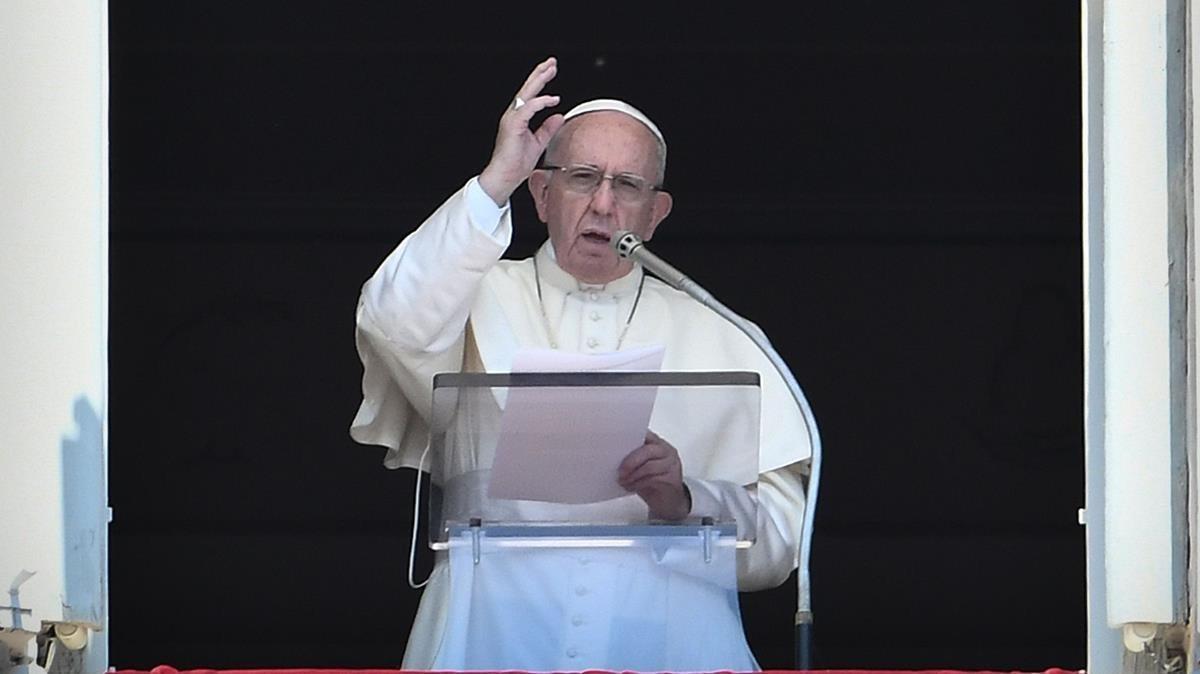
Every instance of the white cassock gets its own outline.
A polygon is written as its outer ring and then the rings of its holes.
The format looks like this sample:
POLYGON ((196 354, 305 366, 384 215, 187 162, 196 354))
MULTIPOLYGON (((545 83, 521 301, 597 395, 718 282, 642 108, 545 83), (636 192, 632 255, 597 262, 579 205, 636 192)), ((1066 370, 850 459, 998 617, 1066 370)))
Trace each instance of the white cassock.
MULTIPOLYGON (((364 368, 363 401, 350 430, 355 441, 388 447, 384 462, 389 468, 416 467, 429 439, 433 374, 465 370, 508 373, 517 349, 558 347, 587 354, 653 344, 666 345, 663 371, 751 370, 761 374, 761 432, 758 486, 748 489, 726 482, 685 478, 693 498, 693 513, 732 511, 740 529, 754 527, 755 545, 737 552, 736 583, 740 590, 766 589, 784 582, 794 568, 804 506, 802 464, 812 453, 805 420, 780 377, 754 344, 730 324, 685 295, 635 270, 605 285, 582 284, 558 267, 548 242, 538 251, 536 277, 533 260, 500 260, 512 237, 510 207, 497 208, 473 178, 392 252, 364 286, 357 311, 357 345, 364 368)), ((546 552, 544 560, 514 564, 502 582, 513 590, 512 602, 528 599, 505 616, 475 616, 474 629, 495 630, 496 661, 478 662, 460 652, 465 638, 462 615, 450 620, 452 585, 446 556, 440 553, 412 629, 403 665, 405 669, 495 669, 557 670, 608 669, 743 670, 757 668, 741 631, 736 604, 714 596, 689 603, 708 607, 708 615, 683 615, 667 629, 692 635, 690 651, 638 655, 666 636, 629 620, 633 601, 674 601, 670 593, 688 593, 687 582, 658 583, 615 550, 594 553, 546 552), (528 644, 513 643, 535 630, 528 644), (632 642, 640 635, 647 648, 632 642)), ((679 449, 684 466, 721 460, 716 434, 679 442, 695 423, 678 419, 675 434, 668 419, 651 427, 679 449)), ((455 610, 485 610, 461 603, 455 610)))

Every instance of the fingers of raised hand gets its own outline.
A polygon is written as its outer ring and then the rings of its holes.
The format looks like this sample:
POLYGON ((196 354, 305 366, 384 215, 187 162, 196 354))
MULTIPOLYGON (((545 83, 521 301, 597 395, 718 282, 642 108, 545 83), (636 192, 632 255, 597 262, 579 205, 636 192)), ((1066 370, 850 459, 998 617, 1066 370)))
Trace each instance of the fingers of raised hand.
POLYGON ((529 124, 534 116, 560 102, 560 97, 556 95, 542 94, 543 87, 557 75, 557 62, 554 57, 550 57, 535 67, 510 103, 501 119, 501 138, 522 139, 519 145, 523 151, 542 151, 563 123, 562 115, 553 115, 545 120, 532 134, 537 147, 528 145, 529 124))
POLYGON ((529 75, 518 91, 516 96, 528 102, 538 96, 546 84, 557 75, 557 62, 555 57, 550 57, 538 64, 529 75))
POLYGON ((521 106, 517 108, 516 101, 509 108, 504 117, 514 119, 514 123, 527 125, 530 120, 534 116, 540 111, 558 104, 561 97, 555 95, 547 95, 543 96, 538 96, 528 100, 521 99, 521 106))
POLYGON ((563 114, 555 114, 546 118, 534 133, 536 139, 540 147, 545 148, 551 139, 563 125, 565 121, 563 114))
POLYGON ((544 96, 540 95, 544 87, 557 74, 557 63, 555 57, 551 57, 536 66, 519 89, 510 103, 504 117, 520 119, 526 123, 539 111, 558 102, 558 96, 544 96))

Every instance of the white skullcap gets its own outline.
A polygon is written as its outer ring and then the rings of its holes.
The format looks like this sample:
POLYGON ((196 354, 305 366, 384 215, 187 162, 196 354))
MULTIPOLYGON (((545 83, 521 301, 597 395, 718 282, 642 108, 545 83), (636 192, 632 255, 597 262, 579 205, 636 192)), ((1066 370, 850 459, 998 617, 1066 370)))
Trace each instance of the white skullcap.
POLYGON ((631 105, 622 101, 614 99, 596 99, 579 104, 564 114, 564 121, 592 112, 607 111, 614 111, 623 113, 637 120, 649 129, 658 141, 664 152, 666 148, 665 138, 656 125, 643 113, 631 105))

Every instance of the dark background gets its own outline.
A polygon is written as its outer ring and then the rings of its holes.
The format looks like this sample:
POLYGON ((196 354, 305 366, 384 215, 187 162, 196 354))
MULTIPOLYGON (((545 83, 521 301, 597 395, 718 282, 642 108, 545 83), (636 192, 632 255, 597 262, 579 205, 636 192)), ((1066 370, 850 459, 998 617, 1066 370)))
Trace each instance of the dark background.
MULTIPOLYGON (((745 3, 714 10, 629 3, 414 6, 403 2, 293 2, 111 2, 111 504, 112 663, 120 667, 397 667, 418 595, 404 584, 413 473, 382 469, 382 449, 356 446, 346 432, 360 398, 352 318, 359 286, 396 243, 488 160, 497 117, 534 63, 558 55, 563 108, 599 95, 626 98, 646 111, 667 134, 675 210, 656 238, 656 250, 764 328, 804 385, 821 424, 826 460, 813 562, 818 667, 1080 669, 1085 661, 1084 546, 1075 511, 1083 502, 1078 2, 824 2, 771 10, 745 3)), ((776 591, 743 596, 748 633, 764 668, 790 667, 794 581, 776 591)), ((519 228, 512 255, 527 256, 544 236, 523 193, 513 201, 519 228)))

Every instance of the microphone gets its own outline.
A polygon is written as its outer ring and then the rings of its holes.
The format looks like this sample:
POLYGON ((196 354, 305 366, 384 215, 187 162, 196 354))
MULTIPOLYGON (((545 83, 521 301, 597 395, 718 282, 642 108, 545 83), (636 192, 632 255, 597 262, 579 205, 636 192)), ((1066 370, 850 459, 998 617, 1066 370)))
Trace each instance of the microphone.
POLYGON ((619 230, 611 237, 611 245, 621 258, 632 259, 674 288, 684 292, 710 308, 719 311, 717 307, 720 303, 707 291, 680 271, 646 248, 640 236, 627 230, 619 230))
POLYGON ((805 490, 806 502, 802 521, 798 555, 797 606, 795 621, 796 647, 796 670, 811 670, 811 640, 812 626, 811 585, 809 566, 815 511, 819 488, 821 460, 821 444, 819 431, 807 400, 789 368, 759 329, 724 305, 690 278, 647 249, 640 236, 625 229, 614 233, 610 243, 621 258, 632 259, 673 287, 689 295, 734 325, 759 348, 778 372, 801 411, 811 441, 811 458, 809 480, 805 490))

